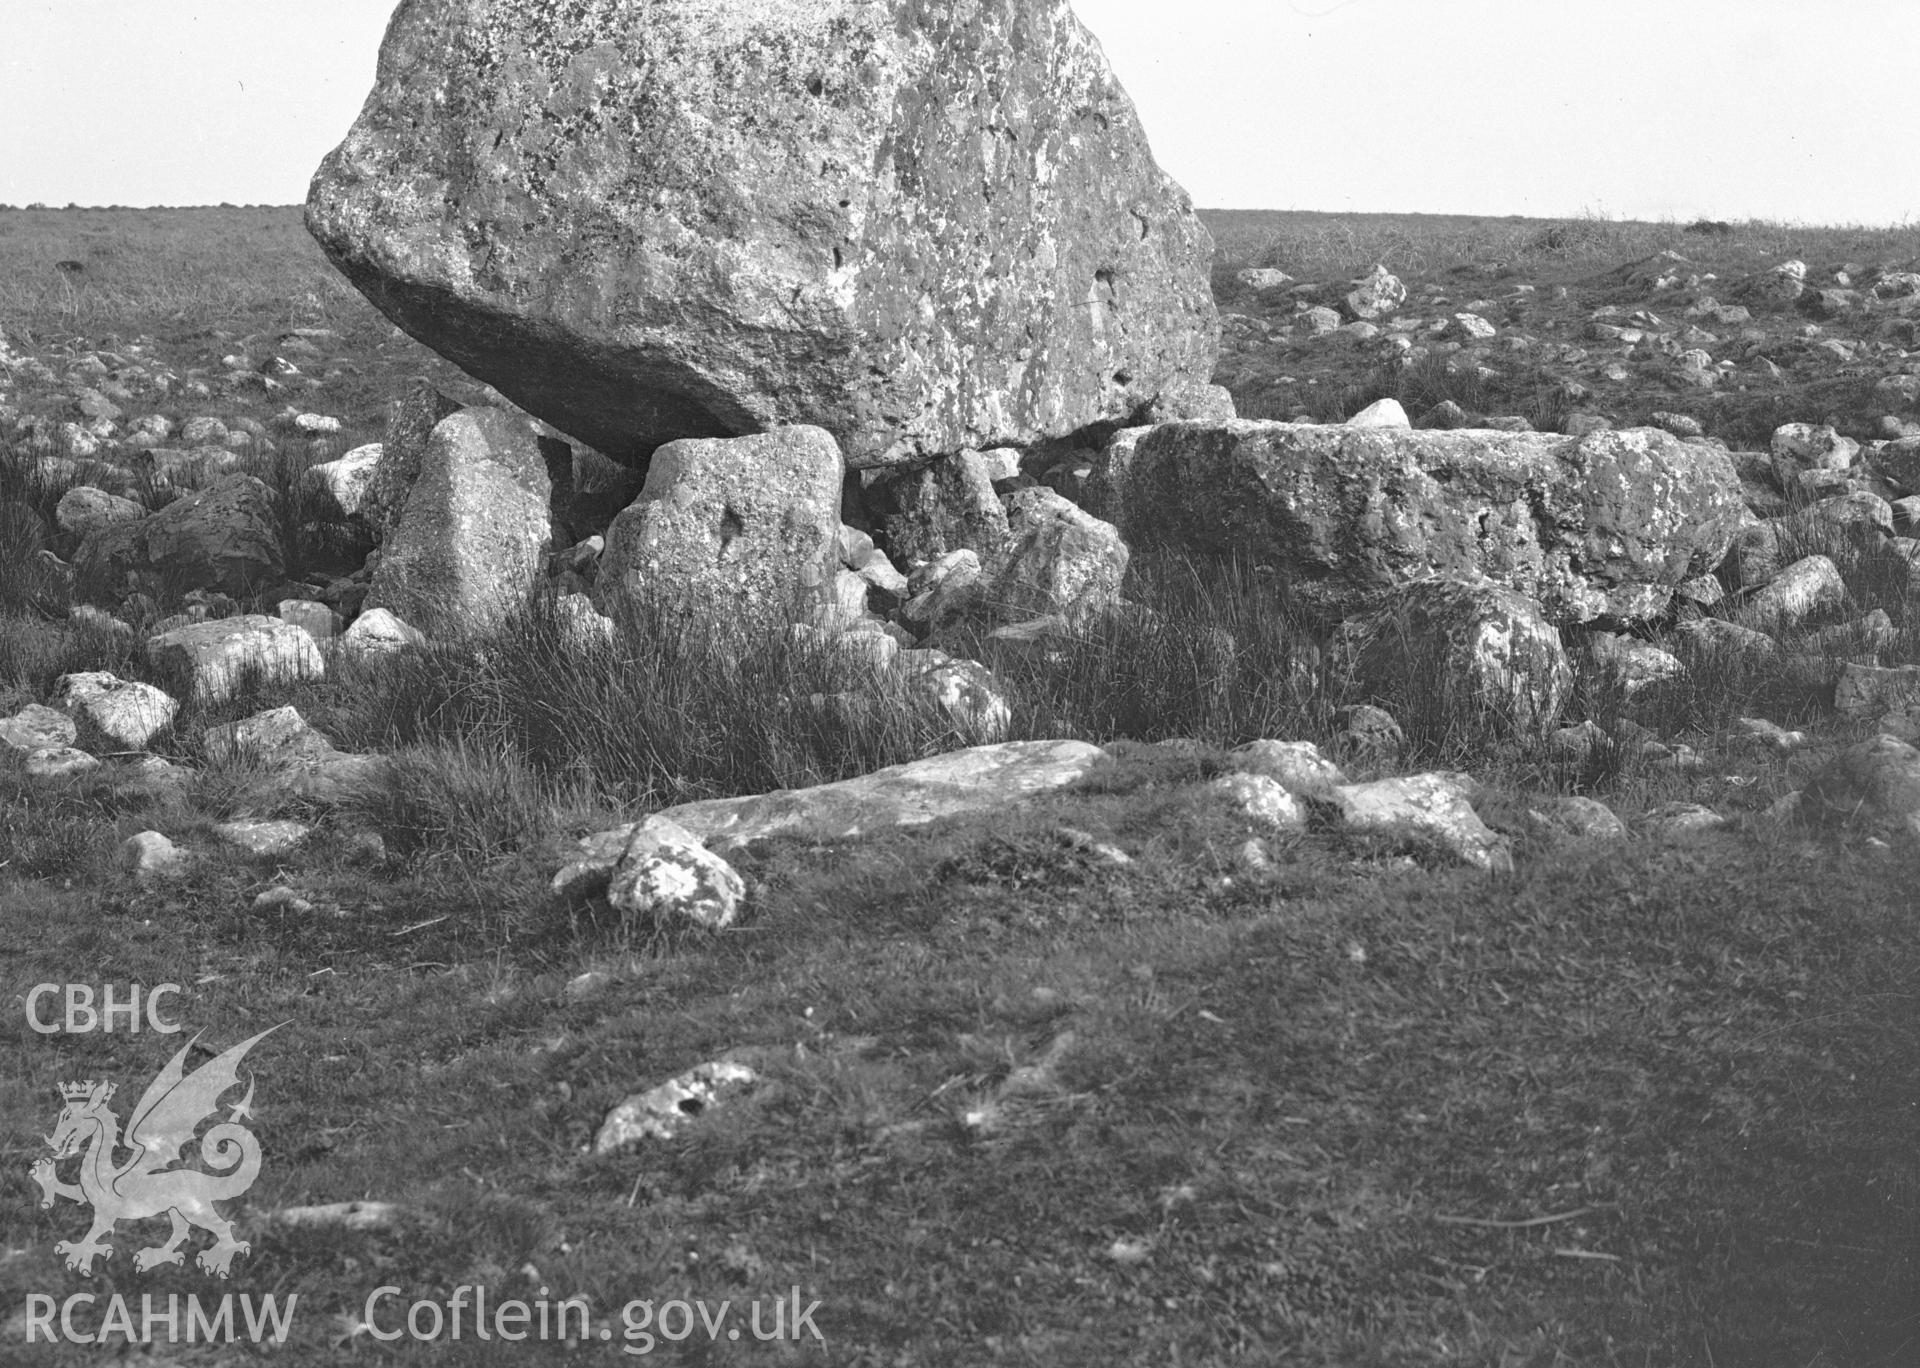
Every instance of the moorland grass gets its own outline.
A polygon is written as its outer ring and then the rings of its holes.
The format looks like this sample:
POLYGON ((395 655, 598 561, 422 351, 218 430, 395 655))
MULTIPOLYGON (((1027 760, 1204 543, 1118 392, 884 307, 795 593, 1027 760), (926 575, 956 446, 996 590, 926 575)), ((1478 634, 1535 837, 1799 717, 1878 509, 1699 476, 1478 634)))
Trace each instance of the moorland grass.
MULTIPOLYGON (((1354 686, 1273 581, 1253 567, 1138 556, 1122 611, 1051 642, 1008 641, 994 607, 942 634, 1007 682, 1016 735, 1191 740, 1177 751, 1123 746, 1079 789, 1015 809, 847 844, 779 840, 738 857, 749 905, 723 935, 666 935, 548 891, 573 838, 674 801, 843 777, 959 744, 952 718, 784 635, 743 643, 639 621, 613 645, 573 647, 541 604, 491 642, 446 642, 186 709, 157 749, 199 770, 182 796, 139 797, 90 778, 51 788, 0 775, 0 944, 12 981, 180 982, 182 1017, 217 1044, 290 1023, 258 1060, 257 1129, 270 1162, 236 1213, 252 1248, 217 1291, 302 1297, 285 1364, 418 1362, 436 1352, 372 1339, 360 1317, 374 1286, 443 1301, 462 1282, 503 1295, 586 1295, 605 1325, 633 1298, 820 1298, 821 1363, 1189 1363, 1903 1365, 1920 1339, 1919 1005, 1910 855, 1764 818, 1764 804, 1805 770, 1753 765, 1712 738, 1746 712, 1804 726, 1823 717, 1844 652, 1813 632, 1880 606, 1900 633, 1883 660, 1920 660, 1901 568, 1867 535, 1808 521, 1789 549, 1833 557, 1851 602, 1781 638, 1792 668, 1666 639, 1691 673, 1628 696, 1579 649, 1571 719, 1633 720, 1704 752, 1700 771, 1655 766, 1610 743, 1577 760, 1478 718, 1425 714, 1418 675, 1354 686), (1416 847, 1323 829, 1269 837, 1271 873, 1241 862, 1248 822, 1193 787, 1252 736, 1323 741, 1359 776, 1457 765, 1520 797, 1482 807, 1515 848, 1515 872, 1492 881, 1416 847), (280 798, 245 759, 210 762, 197 740, 205 726, 290 702, 342 747, 397 756, 389 782, 341 809, 280 798), (606 1110, 632 1091, 729 1052, 760 1069, 764 1087, 667 1142, 615 1157, 586 1152, 606 1110), (1733 813, 1722 832, 1612 844, 1554 840, 1526 820, 1527 794, 1594 793, 1632 820, 1659 801, 1698 797, 1733 813), (1372 698, 1407 715, 1409 750, 1384 760, 1339 752, 1339 706, 1372 698), (111 866, 116 841, 150 827, 200 852, 180 882, 144 885, 111 866), (218 846, 213 821, 271 814, 315 822, 307 844, 267 861, 218 846), (371 1198, 404 1205, 389 1229, 291 1230, 267 1219, 278 1207, 371 1198), (281 885, 304 902, 255 905, 281 885)), ((132 638, 65 627, 63 580, 30 581, 42 549, 66 553, 35 465, 0 459, 0 486, 35 512, 0 549, 0 688, 39 701, 65 671, 96 667, 173 686, 132 638)), ((31 1036, 19 1011, 0 1020, 0 1162, 18 1173, 42 1153, 62 1080, 108 1076, 132 1095, 164 1058, 149 1036, 31 1036)), ((78 1233, 80 1211, 0 1205, 0 1306, 37 1292, 208 1292, 192 1271, 130 1272, 135 1226, 90 1282, 61 1271, 50 1246, 78 1233)), ((48 295, 29 326, 133 328, 171 301, 160 271, 120 319, 48 295)), ((1412 226, 1357 223, 1301 270, 1365 269, 1412 226)), ((246 283, 254 319, 283 327, 294 244, 246 283)), ((1541 240, 1572 271, 1642 243, 1593 230, 1541 240)), ((324 540, 325 510, 296 507, 299 460, 267 477, 287 526, 324 540)), ((466 1340, 459 1363, 579 1361, 562 1347, 466 1340)), ((1498 245, 1428 227, 1424 261, 1482 259, 1498 245)), ((748 1354, 689 1342, 685 1362, 743 1362, 748 1354)), ((36 1363, 94 1362, 94 1350, 36 1348, 36 1363)))

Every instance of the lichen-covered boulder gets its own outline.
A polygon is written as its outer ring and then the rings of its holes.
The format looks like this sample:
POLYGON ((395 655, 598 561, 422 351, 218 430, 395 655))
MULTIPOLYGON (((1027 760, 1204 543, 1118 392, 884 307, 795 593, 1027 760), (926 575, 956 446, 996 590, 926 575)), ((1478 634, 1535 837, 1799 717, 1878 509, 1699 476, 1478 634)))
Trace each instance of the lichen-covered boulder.
POLYGON ((190 680, 190 691, 196 699, 219 702, 233 695, 249 673, 281 683, 325 677, 325 663, 312 637, 302 629, 278 619, 255 614, 191 623, 148 638, 149 658, 164 667, 177 670, 190 680))
POLYGON ((86 536, 75 558, 81 580, 104 589, 147 588, 169 581, 178 587, 215 589, 239 597, 283 574, 284 556, 272 494, 261 480, 251 475, 233 473, 136 521, 99 525, 86 536))
POLYGON ((352 130, 315 173, 307 225, 337 267, 399 325, 541 418, 616 459, 636 464, 664 442, 813 423, 834 433, 855 468, 1061 436, 1205 391, 1219 340, 1207 275, 1212 244, 1184 194, 1155 166, 1131 102, 1065 0, 762 0, 746 6, 691 0, 560 6, 537 0, 414 0, 397 10, 383 44, 374 88, 352 130))
POLYGON ((1041 485, 1015 491, 1008 503, 1009 544, 1003 561, 995 571, 995 594, 1001 602, 1036 613, 1057 613, 1076 623, 1118 602, 1130 554, 1115 528, 1081 509, 1063 496, 1041 485))
POLYGON ((1639 619, 1666 606, 1672 587, 1714 569, 1746 516, 1737 475, 1724 452, 1650 428, 1595 432, 1582 437, 1491 430, 1407 431, 1238 420, 1220 423, 1174 422, 1123 435, 1108 447, 1105 508, 1130 547, 1241 555, 1281 570, 1307 604, 1328 607, 1338 617, 1354 594, 1436 576, 1490 580, 1540 601, 1554 623, 1639 619))
POLYGON ((1557 629, 1547 622, 1538 604, 1521 594, 1488 582, 1467 583, 1437 579, 1417 582, 1390 592, 1377 610, 1346 632, 1355 675, 1380 695, 1408 707, 1430 701, 1451 716, 1486 715, 1501 724, 1525 731, 1545 729, 1556 719, 1572 688, 1572 671, 1557 629))
POLYGON ((368 608, 385 608, 433 636, 495 629, 511 611, 523 604, 543 574, 552 533, 549 511, 550 480, 529 424, 501 410, 481 407, 461 410, 436 423, 396 527, 387 536, 365 603, 368 608))
POLYGON ((675 441, 655 452, 641 496, 612 521, 599 559, 593 597, 597 607, 618 621, 623 612, 644 603, 659 611, 751 628, 799 618, 808 597, 825 595, 838 562, 839 506, 844 469, 839 449, 827 431, 805 426, 736 438, 675 441))

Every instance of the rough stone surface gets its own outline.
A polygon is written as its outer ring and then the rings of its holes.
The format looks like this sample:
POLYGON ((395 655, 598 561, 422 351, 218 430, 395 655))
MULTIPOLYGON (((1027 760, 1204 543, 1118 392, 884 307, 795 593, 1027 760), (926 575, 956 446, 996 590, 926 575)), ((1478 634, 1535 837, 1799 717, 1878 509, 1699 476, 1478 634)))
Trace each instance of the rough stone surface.
POLYGON ((1086 742, 1060 740, 1001 743, 964 749, 830 784, 745 797, 699 801, 660 812, 722 854, 770 836, 788 834, 821 841, 848 840, 874 832, 921 825, 946 817, 994 809, 1077 782, 1104 756, 1101 749, 1086 742))
POLYGON ((719 930, 733 923, 746 892, 742 878, 724 859, 706 850, 697 837, 669 818, 657 815, 644 819, 633 830, 613 870, 607 898, 615 909, 627 915, 645 917, 661 923, 684 922, 709 930, 719 930))
POLYGON ((1275 778, 1260 773, 1238 772, 1216 777, 1207 784, 1208 791, 1218 795, 1244 817, 1262 826, 1275 829, 1303 829, 1307 823, 1306 810, 1294 793, 1275 778))
POLYGON ((1118 484, 1119 528, 1129 545, 1248 556, 1285 572, 1307 598, 1338 603, 1352 592, 1439 575, 1464 579, 1485 577, 1539 600, 1555 623, 1585 621, 1613 613, 1621 591, 1648 585, 1671 587, 1708 572, 1724 557, 1745 514, 1738 477, 1723 451, 1682 442, 1654 428, 1599 432, 1580 438, 1483 430, 1401 432, 1241 420, 1215 424, 1166 424, 1108 446, 1109 482, 1118 484))
POLYGON ((955 549, 971 549, 987 561, 997 560, 1005 550, 1009 535, 1007 511, 994 491, 992 473, 979 452, 966 450, 889 478, 876 492, 880 501, 879 523, 891 552, 904 564, 928 561, 955 549))
POLYGON ((1345 773, 1312 742, 1287 742, 1269 739, 1260 739, 1245 744, 1229 754, 1229 762, 1240 772, 1264 775, 1274 779, 1291 791, 1302 794, 1312 794, 1349 782, 1345 773))
POLYGON ((1752 595, 1745 605, 1746 616, 1760 624, 1777 627, 1794 624, 1816 614, 1837 609, 1844 605, 1847 593, 1843 578, 1832 560, 1823 555, 1811 555, 1786 567, 1752 595))
POLYGON ((310 490, 320 494, 338 515, 361 518, 368 507, 370 492, 384 456, 383 443, 368 443, 355 448, 334 460, 314 465, 308 469, 304 478, 310 490))
POLYGON ((1624 839, 1627 834, 1626 826, 1614 812, 1599 800, 1579 795, 1544 795, 1528 804, 1527 821, 1536 829, 1546 834, 1577 839, 1608 840, 1624 839))
POLYGON ((1871 716, 1920 699, 1920 665, 1882 667, 1849 661, 1843 668, 1835 689, 1834 707, 1843 715, 1858 717, 1871 716))
POLYGON ((999 680, 980 662, 958 659, 935 649, 900 650, 890 662, 912 691, 922 692, 945 711, 959 737, 973 743, 984 744, 1001 741, 1012 724, 1011 709, 999 680))
POLYGON ((1207 383, 1219 336, 1207 277, 1212 244, 1185 197, 1154 165, 1130 101, 1064 0, 837 1, 718 6, 698 0, 557 7, 534 0, 418 0, 400 8, 386 33, 373 92, 345 141, 319 167, 308 199, 308 227, 341 270, 399 325, 532 412, 612 457, 634 463, 663 442, 814 423, 834 433, 856 468, 1058 436, 1134 414, 1170 390, 1207 383))
POLYGON ((69 489, 59 500, 55 509, 55 521, 63 531, 83 537, 97 528, 136 522, 147 516, 146 508, 134 501, 91 486, 82 485, 69 489))
POLYGON ((239 819, 214 825, 213 833, 217 839, 257 857, 274 857, 291 852, 311 833, 311 827, 302 822, 280 819, 239 819))
POLYGON ((1351 633, 1355 675, 1386 696, 1405 700, 1409 688, 1455 715, 1490 713, 1512 728, 1537 731, 1556 719, 1572 687, 1572 671, 1558 633, 1530 598, 1492 583, 1436 579, 1417 582, 1392 591, 1383 605, 1351 633))
POLYGON ((426 636, 386 608, 368 608, 357 616, 341 638, 341 646, 350 651, 385 652, 423 643, 426 636))
POLYGON ((1848 748, 1817 772, 1805 786, 1802 811, 1817 819, 1894 834, 1913 846, 1920 846, 1920 749, 1893 736, 1881 734, 1848 748))
POLYGON ((702 620, 762 625, 800 619, 804 597, 825 595, 836 562, 843 463, 834 439, 819 427, 795 427, 746 437, 675 441, 655 451, 640 498, 616 517, 607 534, 594 587, 595 604, 618 621, 623 607, 642 602, 702 620))
POLYGON ((213 588, 237 597, 282 576, 284 557, 271 496, 265 484, 251 475, 235 474, 223 477, 210 487, 190 493, 138 521, 100 526, 85 539, 76 557, 76 568, 83 579, 117 587, 130 577, 143 588, 163 577, 191 587, 213 588))
POLYGON ((177 876, 184 871, 188 855, 163 834, 156 831, 143 831, 127 838, 119 848, 119 864, 143 881, 177 876))
POLYGON ((390 406, 379 459, 369 476, 360 498, 359 514, 379 538, 399 524, 410 492, 433 433, 440 421, 459 411, 460 406, 423 379, 415 379, 390 406))
POLYGON ((491 631, 526 600, 541 577, 552 536, 549 508, 551 487, 544 460, 527 423, 495 408, 470 408, 443 418, 432 431, 398 525, 387 535, 366 601, 368 607, 384 607, 434 636, 491 631))
POLYGON ((100 760, 88 752, 69 746, 49 746, 26 752, 23 764, 24 773, 30 778, 45 782, 57 781, 88 773, 100 767, 100 760))
POLYGON ((1379 428, 1397 430, 1412 430, 1412 422, 1401 403, 1394 398, 1383 398, 1367 406, 1345 421, 1344 426, 1351 428, 1379 428))
POLYGON ((596 1135, 593 1150, 599 1155, 613 1154, 646 1140, 670 1140, 693 1119, 757 1082, 756 1072, 744 1063, 717 1061, 699 1065, 649 1090, 629 1096, 609 1112, 596 1135))
POLYGON ((1511 869, 1511 857, 1506 841, 1484 825, 1471 805, 1466 791, 1456 776, 1428 773, 1334 787, 1326 797, 1348 830, 1383 833, 1440 848, 1466 863, 1490 871, 1511 869))
POLYGON ((144 682, 122 680, 108 672, 78 672, 61 676, 55 686, 55 697, 92 741, 102 742, 116 750, 141 750, 155 734, 170 726, 179 708, 178 702, 162 690, 144 682))
POLYGON ((62 711, 39 704, 28 704, 12 716, 0 720, 0 743, 17 752, 29 752, 44 748, 70 746, 77 738, 77 728, 73 719, 62 711))
POLYGON ((1008 501, 1009 543, 1004 561, 995 574, 995 595, 1004 605, 1039 614, 1057 613, 1076 624, 1118 601, 1130 554, 1114 526, 1089 514, 1050 488, 1035 486, 1016 491, 1008 501))
POLYGON ((300 628, 271 617, 254 614, 188 624, 149 638, 149 656, 157 662, 172 663, 190 672, 194 697, 213 702, 230 696, 250 670, 267 678, 286 681, 322 678, 325 664, 312 637, 300 628))

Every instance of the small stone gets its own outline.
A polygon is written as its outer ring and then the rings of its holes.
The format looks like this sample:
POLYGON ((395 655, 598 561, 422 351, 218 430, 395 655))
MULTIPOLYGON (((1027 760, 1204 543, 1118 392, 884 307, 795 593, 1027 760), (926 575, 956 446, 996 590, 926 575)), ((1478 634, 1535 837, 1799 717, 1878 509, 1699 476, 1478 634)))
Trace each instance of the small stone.
POLYGON ((71 746, 77 738, 77 728, 72 718, 59 710, 37 704, 29 704, 10 718, 0 719, 0 742, 16 751, 26 752, 71 746))
POLYGON ((1306 813, 1299 800, 1277 780, 1264 774, 1242 772, 1219 776, 1208 783, 1207 790, 1226 799, 1243 817, 1261 825, 1277 829, 1303 829, 1307 823, 1306 813))
POLYGON ((55 695, 65 709, 93 733, 118 750, 142 750, 154 736, 171 725, 179 709, 179 702, 157 687, 143 682, 124 681, 107 672, 79 672, 61 676, 56 684, 55 695))
POLYGON ((1614 812, 1599 800, 1579 795, 1558 795, 1543 798, 1528 805, 1527 818, 1531 825, 1545 833, 1578 839, 1611 840, 1623 839, 1627 833, 1626 826, 1614 812))
POLYGON ((1806 733, 1797 730, 1789 731, 1766 718, 1740 717, 1734 723, 1735 733, 1741 739, 1782 754, 1787 754, 1805 748, 1810 742, 1806 733))
POLYGON ((253 910, 258 912, 271 911, 283 911, 298 916, 304 916, 314 911, 314 905, 291 888, 283 885, 276 885, 257 894, 251 904, 253 910))
POLYGON ((358 615, 341 638, 341 647, 354 652, 387 652, 425 643, 426 636, 386 608, 370 608, 358 615))
POLYGON ((647 1091, 629 1096, 609 1112, 594 1140, 593 1152, 602 1155, 614 1153, 643 1141, 672 1139, 686 1124, 758 1081, 758 1074, 747 1065, 726 1061, 718 1061, 699 1065, 647 1091))
POLYGON ((1726 817, 1703 805, 1681 801, 1661 805, 1647 812, 1642 820, 1650 832, 1671 836, 1689 836, 1720 829, 1730 825, 1726 817))
POLYGON ((1389 397, 1378 400, 1366 406, 1347 420, 1344 426, 1355 428, 1382 428, 1411 430, 1412 424, 1404 408, 1398 400, 1389 397))
POLYGON ((273 857, 289 853, 310 835, 311 827, 301 822, 286 820, 241 819, 214 825, 213 832, 217 838, 258 857, 273 857))
POLYGON ((1511 871, 1512 865, 1507 843, 1484 825, 1474 810, 1463 787, 1454 776, 1431 773, 1335 787, 1328 798, 1349 830, 1387 833, 1441 848, 1465 863, 1490 871, 1511 871))
POLYGON ((149 830, 128 837, 120 846, 120 865, 142 880, 177 876, 185 870, 187 854, 161 833, 149 830))
POLYGON ((1849 661, 1843 668, 1835 689, 1835 709, 1843 715, 1853 717, 1866 717, 1920 700, 1920 665, 1882 667, 1849 661))
POLYGON ((1239 772, 1269 776, 1296 794, 1312 794, 1348 782, 1347 775, 1312 742, 1260 739, 1247 743, 1230 753, 1229 761, 1239 772))
POLYGON ((1368 753, 1387 754, 1395 753, 1405 746, 1406 738, 1399 724, 1386 710, 1372 704, 1357 704, 1342 710, 1344 725, 1343 737, 1357 750, 1368 753))
POLYGON ((1795 624, 1815 614, 1844 606, 1846 598, 1845 584, 1835 564, 1825 555, 1812 555, 1795 562, 1781 570, 1775 578, 1754 593, 1746 606, 1747 614, 1755 621, 1782 625, 1795 624))
POLYGON ((633 830, 611 876, 607 897, 617 911, 662 922, 681 920, 709 930, 719 930, 733 923, 745 894, 745 884, 727 861, 707 850, 694 835, 670 819, 656 815, 643 820, 633 830))
POLYGON ((51 782, 73 778, 97 769, 101 762, 88 752, 69 746, 53 746, 35 749, 26 754, 23 767, 27 776, 38 781, 51 782))
POLYGON ((277 603, 277 615, 280 620, 302 629, 318 643, 324 643, 334 638, 340 632, 341 618, 328 605, 316 601, 299 599, 286 599, 277 603))

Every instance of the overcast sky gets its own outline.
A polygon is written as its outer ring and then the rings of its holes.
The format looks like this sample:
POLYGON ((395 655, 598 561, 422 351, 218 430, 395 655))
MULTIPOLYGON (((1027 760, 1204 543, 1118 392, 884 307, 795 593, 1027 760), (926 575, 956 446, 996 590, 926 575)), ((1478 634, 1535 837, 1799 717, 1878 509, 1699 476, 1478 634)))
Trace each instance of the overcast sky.
MULTIPOLYGON (((1205 207, 1636 217, 1763 217, 1811 223, 1898 223, 1920 218, 1920 112, 1913 101, 1920 48, 1920 0, 1163 0, 1075 0, 1138 105, 1159 162, 1205 207)), ((366 93, 391 0, 0 0, 0 203, 107 204, 295 203, 317 161, 345 133, 366 93)))

